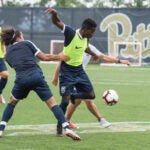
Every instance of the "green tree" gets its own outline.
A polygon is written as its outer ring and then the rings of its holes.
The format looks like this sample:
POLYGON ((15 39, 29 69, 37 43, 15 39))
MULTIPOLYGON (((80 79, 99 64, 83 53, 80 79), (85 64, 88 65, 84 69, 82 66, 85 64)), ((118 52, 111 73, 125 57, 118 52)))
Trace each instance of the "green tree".
POLYGON ((57 0, 56 3, 56 7, 82 7, 85 5, 81 4, 78 0, 57 0))
POLYGON ((96 1, 93 5, 93 7, 102 8, 104 7, 104 1, 96 0, 96 1))
MULTIPOLYGON (((121 8, 119 7, 131 8, 135 7, 140 8, 149 7, 149 5, 146 5, 144 6, 143 0, 134 0, 134 2, 126 3, 125 0, 108 0, 110 1, 104 0, 95 0, 92 4, 91 8, 92 7, 101 8, 105 7, 121 8), (107 5, 108 3, 112 5, 107 5)), ((50 6, 48 5, 54 1, 54 0, 40 0, 40 2, 36 2, 33 4, 32 4, 29 2, 25 2, 14 0, 1 0, 1 4, 3 8, 3 6, 14 7, 21 7, 19 6, 29 7, 33 6, 34 7, 45 7, 50 6)), ((87 3, 92 2, 91 0, 81 0, 83 1, 77 0, 55 0, 55 3, 52 7, 87 7, 87 3)))
POLYGON ((50 1, 51 0, 41 0, 40 2, 36 2, 36 3, 32 5, 38 7, 43 7, 47 6, 50 1))
POLYGON ((136 0, 136 7, 140 8, 143 7, 143 0, 136 0))

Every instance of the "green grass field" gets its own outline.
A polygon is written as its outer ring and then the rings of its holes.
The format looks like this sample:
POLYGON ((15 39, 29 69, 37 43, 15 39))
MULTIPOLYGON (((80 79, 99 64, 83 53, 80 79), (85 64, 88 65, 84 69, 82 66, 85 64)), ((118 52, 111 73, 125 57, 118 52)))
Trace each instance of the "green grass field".
MULTIPOLYGON (((82 139, 80 142, 74 141, 66 137, 59 138, 55 136, 55 128, 56 120, 51 112, 35 93, 31 92, 28 97, 28 98, 20 102, 16 107, 14 114, 7 127, 4 133, 4 137, 0 139, 0 150, 50 150, 48 149, 55 150, 103 150, 149 150, 150 146, 149 142, 150 136, 150 104, 149 95, 150 83, 149 79, 150 71, 150 67, 109 67, 97 65, 87 65, 86 71, 92 81, 96 95, 95 103, 103 117, 112 122, 112 126, 108 129, 104 129, 98 124, 97 120, 86 108, 84 102, 79 106, 72 119, 72 122, 77 124, 81 127, 75 131, 80 134, 82 139), (102 94, 106 89, 115 89, 119 95, 119 102, 113 106, 107 106, 101 98, 102 94), (17 128, 21 125, 25 125, 21 128, 17 128), (33 127, 28 127, 28 125, 32 125, 33 127)), ((55 64, 40 64, 46 79, 58 103, 60 102, 59 89, 51 84, 51 82, 54 72, 55 64)), ((8 102, 14 80, 14 71, 9 68, 9 80, 3 94, 8 102)), ((6 105, 0 105, 0 113, 1 115, 6 105)))

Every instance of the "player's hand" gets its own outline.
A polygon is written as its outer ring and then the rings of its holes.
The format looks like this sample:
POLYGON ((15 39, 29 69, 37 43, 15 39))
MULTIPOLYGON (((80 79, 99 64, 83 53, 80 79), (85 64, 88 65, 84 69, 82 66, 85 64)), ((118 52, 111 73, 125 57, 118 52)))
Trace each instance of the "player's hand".
POLYGON ((100 58, 96 55, 97 56, 92 56, 92 59, 94 63, 97 63, 99 59, 100 58))
POLYGON ((46 13, 53 14, 57 14, 57 11, 56 10, 52 8, 47 8, 49 9, 45 10, 46 13))
POLYGON ((55 86, 57 86, 58 82, 58 79, 55 78, 52 80, 52 84, 55 86))
POLYGON ((120 63, 125 64, 129 66, 132 64, 127 60, 120 60, 120 63))

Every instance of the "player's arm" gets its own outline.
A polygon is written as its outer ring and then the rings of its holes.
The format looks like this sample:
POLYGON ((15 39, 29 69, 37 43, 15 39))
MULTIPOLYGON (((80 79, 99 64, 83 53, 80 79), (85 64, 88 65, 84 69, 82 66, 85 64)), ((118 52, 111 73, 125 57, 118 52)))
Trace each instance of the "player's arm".
POLYGON ((99 58, 107 62, 114 63, 119 63, 123 64, 130 65, 130 62, 128 60, 124 60, 116 58, 109 56, 106 55, 101 53, 99 56, 99 58))
POLYGON ((112 57, 104 54, 99 51, 96 47, 91 44, 89 44, 89 46, 90 50, 98 56, 98 58, 107 62, 114 63, 120 63, 128 65, 130 65, 130 62, 128 60, 124 60, 112 57))
POLYGON ((56 86, 57 86, 58 82, 59 74, 61 63, 61 61, 57 63, 59 64, 56 65, 54 76, 52 80, 52 84, 56 86))
POLYGON ((48 8, 45 12, 51 14, 51 18, 53 23, 59 28, 62 30, 64 29, 64 24, 59 18, 57 14, 57 11, 56 10, 52 8, 48 8))
POLYGON ((84 51, 87 53, 91 55, 95 61, 100 58, 99 57, 96 53, 95 53, 92 51, 90 47, 86 47, 88 48, 84 51))
POLYGON ((66 61, 70 59, 68 56, 61 53, 57 55, 53 55, 44 53, 41 51, 39 51, 36 56, 41 60, 44 61, 66 61))

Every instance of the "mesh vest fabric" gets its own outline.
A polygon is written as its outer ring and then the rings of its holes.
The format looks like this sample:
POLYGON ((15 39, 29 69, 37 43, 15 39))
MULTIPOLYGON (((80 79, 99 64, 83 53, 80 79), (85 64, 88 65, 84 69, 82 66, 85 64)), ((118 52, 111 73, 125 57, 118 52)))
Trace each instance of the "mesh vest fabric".
POLYGON ((63 50, 63 54, 68 55, 70 58, 70 60, 65 62, 66 63, 69 65, 73 66, 77 66, 81 65, 83 60, 83 56, 88 44, 87 43, 87 38, 85 38, 81 39, 78 34, 77 32, 74 37, 68 46, 64 46, 63 50))

